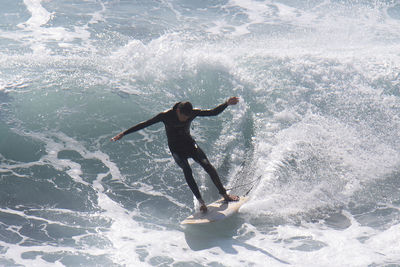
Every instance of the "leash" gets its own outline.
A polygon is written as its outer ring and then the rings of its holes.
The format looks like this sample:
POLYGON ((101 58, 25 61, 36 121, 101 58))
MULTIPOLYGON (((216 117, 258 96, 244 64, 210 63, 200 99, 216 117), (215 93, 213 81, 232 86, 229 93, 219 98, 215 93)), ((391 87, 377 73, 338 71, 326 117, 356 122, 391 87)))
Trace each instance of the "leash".
POLYGON ((257 181, 258 183, 259 179, 260 181, 262 177, 260 174, 260 176, 253 180, 247 183, 242 184, 226 189, 227 191, 231 191, 231 190, 243 187, 250 185, 252 186, 250 188, 245 195, 244 193, 244 196, 247 196, 254 187, 257 181))

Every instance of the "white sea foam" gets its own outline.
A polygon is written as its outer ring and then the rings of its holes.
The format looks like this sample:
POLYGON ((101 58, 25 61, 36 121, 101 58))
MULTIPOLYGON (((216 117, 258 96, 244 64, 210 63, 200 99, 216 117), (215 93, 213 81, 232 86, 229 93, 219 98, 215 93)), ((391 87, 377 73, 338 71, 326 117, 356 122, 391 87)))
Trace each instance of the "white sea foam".
POLYGON ((335 205, 337 201, 342 202, 360 188, 361 184, 383 177, 396 169, 399 163, 400 156, 395 149, 384 143, 377 137, 360 135, 357 129, 351 129, 348 125, 344 125, 339 122, 325 119, 319 116, 311 115, 288 129, 279 131, 279 134, 275 135, 276 141, 271 144, 263 141, 269 131, 268 126, 261 130, 262 135, 258 137, 256 149, 256 174, 262 177, 260 184, 253 194, 255 199, 252 204, 257 212, 264 210, 269 214, 272 208, 278 213, 284 213, 291 214, 331 204, 335 205), (299 168, 302 161, 311 161, 318 157, 319 164, 326 170, 319 170, 311 165, 309 170, 304 170, 295 176, 290 172, 291 168, 299 168), (283 175, 287 175, 290 180, 285 182, 277 188, 277 179, 285 179, 279 174, 283 169, 287 169, 283 175), (312 183, 313 190, 308 192, 308 183, 312 183), (363 146, 368 142, 370 150, 366 151, 363 146), (328 165, 324 166, 324 160, 328 165), (307 190, 300 194, 301 190, 307 190), (265 195, 270 195, 266 199, 265 195), (256 205, 257 201, 261 202, 256 205))
POLYGON ((49 27, 48 25, 54 15, 42 6, 43 0, 24 0, 24 3, 27 9, 31 14, 31 16, 28 20, 17 25, 22 31, 15 32, 1 31, 0 35, 5 38, 14 40, 18 42, 24 42, 29 44, 29 48, 38 56, 42 56, 51 54, 51 49, 48 48, 48 43, 52 43, 57 42, 59 47, 75 49, 75 51, 82 51, 82 47, 77 47, 74 41, 81 40, 86 43, 84 51, 95 49, 88 41, 90 38, 90 34, 87 30, 87 26, 77 26, 73 27, 73 30, 69 30, 65 27, 49 27))
POLYGON ((42 0, 24 0, 24 4, 26 5, 28 10, 31 14, 31 16, 28 21, 27 21, 22 24, 17 25, 22 28, 25 27, 30 27, 34 28, 35 27, 39 27, 46 24, 51 18, 51 13, 48 12, 41 4, 42 0))

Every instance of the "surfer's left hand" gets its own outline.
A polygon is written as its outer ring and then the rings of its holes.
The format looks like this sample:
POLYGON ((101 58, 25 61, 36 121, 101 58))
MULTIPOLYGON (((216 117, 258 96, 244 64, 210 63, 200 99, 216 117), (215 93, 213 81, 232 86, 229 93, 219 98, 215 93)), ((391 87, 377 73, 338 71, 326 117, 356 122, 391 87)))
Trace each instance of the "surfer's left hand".
POLYGON ((227 104, 230 105, 236 105, 239 101, 239 97, 232 97, 228 99, 227 104))

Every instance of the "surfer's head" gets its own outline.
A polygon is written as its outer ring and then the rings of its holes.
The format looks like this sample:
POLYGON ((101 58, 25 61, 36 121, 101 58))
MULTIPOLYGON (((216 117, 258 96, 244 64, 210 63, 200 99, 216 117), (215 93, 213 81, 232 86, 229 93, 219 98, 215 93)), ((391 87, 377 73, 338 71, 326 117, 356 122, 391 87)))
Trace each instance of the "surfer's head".
POLYGON ((180 102, 177 107, 178 108, 180 113, 184 115, 189 116, 192 114, 193 108, 192 104, 189 102, 180 102))
POLYGON ((185 121, 191 116, 193 111, 193 107, 191 103, 189 102, 179 102, 177 106, 177 111, 178 117, 180 121, 185 121))

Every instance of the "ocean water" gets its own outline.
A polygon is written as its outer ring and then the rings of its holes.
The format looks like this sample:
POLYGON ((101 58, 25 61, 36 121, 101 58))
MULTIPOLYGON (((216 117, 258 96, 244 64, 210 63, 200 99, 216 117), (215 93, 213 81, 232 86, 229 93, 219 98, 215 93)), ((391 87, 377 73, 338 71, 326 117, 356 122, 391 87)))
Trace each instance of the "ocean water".
MULTIPOLYGON (((400 3, 396 0, 98 0, 1 0, 0 6, 0 266, 361 266, 400 266, 400 3), (231 96, 240 96, 240 104, 229 107, 217 117, 197 118, 192 125, 192 134, 217 169, 224 184, 235 194, 249 193, 250 199, 236 215, 224 221, 199 227, 183 227, 178 223, 199 208, 169 152, 163 125, 157 124, 114 143, 109 141, 114 135, 173 106, 177 101, 190 101, 198 108, 213 108, 231 96)), ((191 161, 195 177, 206 202, 212 202, 220 196, 201 166, 191 161)))

